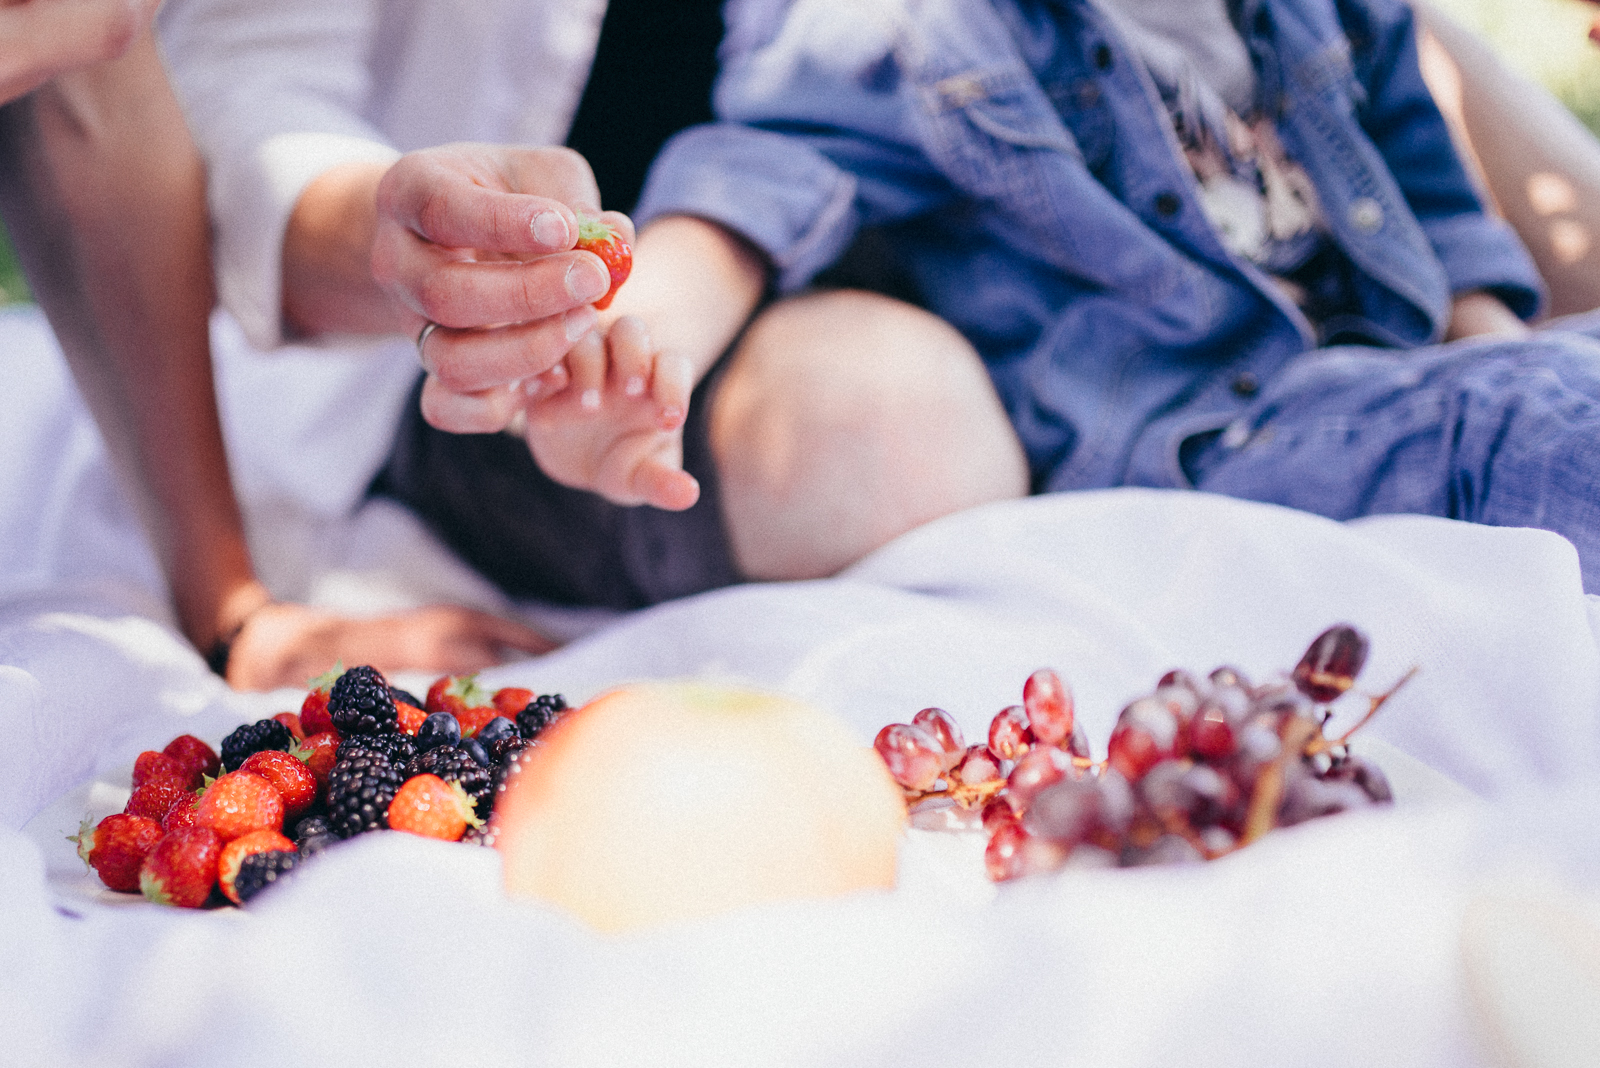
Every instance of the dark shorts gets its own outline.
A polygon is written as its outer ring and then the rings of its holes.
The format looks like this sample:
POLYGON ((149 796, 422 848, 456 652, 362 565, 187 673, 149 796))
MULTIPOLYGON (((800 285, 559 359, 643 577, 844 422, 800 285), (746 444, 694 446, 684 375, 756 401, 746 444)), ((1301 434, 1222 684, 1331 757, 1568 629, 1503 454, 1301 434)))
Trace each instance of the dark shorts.
POLYGON ((702 486, 699 501, 684 513, 615 505, 593 494, 559 485, 542 474, 522 439, 505 434, 456 435, 432 428, 420 415, 421 379, 408 399, 390 456, 369 489, 370 494, 392 498, 410 508, 452 549, 511 596, 558 604, 633 609, 740 582, 731 556, 720 512, 717 478, 709 443, 707 395, 717 377, 710 374, 694 393, 684 434, 684 467, 702 486))

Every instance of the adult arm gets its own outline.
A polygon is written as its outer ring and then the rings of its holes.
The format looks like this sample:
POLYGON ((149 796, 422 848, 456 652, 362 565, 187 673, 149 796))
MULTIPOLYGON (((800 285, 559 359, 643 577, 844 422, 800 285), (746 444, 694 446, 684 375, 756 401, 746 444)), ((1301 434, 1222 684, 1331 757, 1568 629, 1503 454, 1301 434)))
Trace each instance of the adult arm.
POLYGON ((16 99, 61 73, 121 56, 147 28, 161 0, 8 0, 0 5, 0 104, 16 99))
POLYGON ((463 610, 435 609, 384 619, 350 620, 296 605, 275 605, 254 572, 226 462, 211 375, 208 320, 213 301, 201 165, 151 39, 145 35, 121 59, 58 78, 6 111, 6 214, 32 287, 55 330, 125 485, 130 488, 169 581, 180 627, 200 651, 210 650, 219 638, 234 638, 228 681, 248 689, 300 684, 336 659, 375 663, 384 668, 469 669, 497 662, 504 646, 540 651, 550 644, 524 627, 463 610))

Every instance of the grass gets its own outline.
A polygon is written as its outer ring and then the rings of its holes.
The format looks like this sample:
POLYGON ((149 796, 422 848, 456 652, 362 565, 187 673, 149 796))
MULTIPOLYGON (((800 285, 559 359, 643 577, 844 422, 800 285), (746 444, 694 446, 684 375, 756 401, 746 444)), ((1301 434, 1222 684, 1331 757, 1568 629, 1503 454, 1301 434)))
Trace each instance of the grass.
MULTIPOLYGON (((1592 130, 1600 137, 1600 50, 1587 40, 1586 27, 1597 9, 1578 0, 1432 0, 1439 7, 1488 39, 1512 66, 1547 87, 1592 130)), ((10 245, 0 230, 0 305, 26 301, 30 294, 10 245)))

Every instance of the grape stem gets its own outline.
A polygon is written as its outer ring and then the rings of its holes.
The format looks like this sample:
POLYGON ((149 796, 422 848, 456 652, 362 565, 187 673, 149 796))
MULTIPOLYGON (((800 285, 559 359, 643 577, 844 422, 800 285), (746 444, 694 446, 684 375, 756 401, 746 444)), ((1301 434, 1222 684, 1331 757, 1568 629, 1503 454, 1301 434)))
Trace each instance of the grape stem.
POLYGON ((1415 676, 1420 669, 1420 665, 1413 665, 1397 682, 1384 692, 1378 695, 1369 697, 1370 705, 1369 709, 1363 717, 1335 740, 1319 739, 1307 747, 1306 754, 1311 755, 1338 746, 1346 746, 1353 735, 1371 720, 1381 706, 1415 676))

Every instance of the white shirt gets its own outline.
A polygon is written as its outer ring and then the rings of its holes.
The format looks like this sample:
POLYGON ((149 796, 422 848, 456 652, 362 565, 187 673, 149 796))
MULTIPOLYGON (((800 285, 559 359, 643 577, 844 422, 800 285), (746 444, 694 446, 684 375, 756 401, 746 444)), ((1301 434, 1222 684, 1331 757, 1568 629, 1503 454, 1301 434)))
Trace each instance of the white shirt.
POLYGON ((168 0, 158 23, 173 79, 208 167, 220 298, 254 344, 265 349, 282 343, 281 247, 289 213, 309 181, 338 163, 394 160, 403 151, 457 141, 554 144, 563 142, 588 75, 606 0, 168 0))

